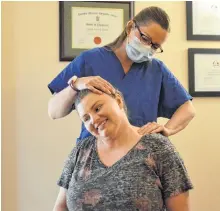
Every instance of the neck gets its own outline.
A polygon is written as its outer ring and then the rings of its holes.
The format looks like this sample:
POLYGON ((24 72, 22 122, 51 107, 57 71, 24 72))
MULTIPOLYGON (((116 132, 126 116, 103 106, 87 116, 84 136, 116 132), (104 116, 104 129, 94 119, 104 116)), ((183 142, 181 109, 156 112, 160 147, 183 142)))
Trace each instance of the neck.
POLYGON ((102 147, 113 150, 122 148, 125 146, 130 147, 128 146, 133 145, 141 138, 141 134, 140 136, 137 131, 140 128, 131 125, 128 121, 124 126, 120 128, 115 136, 116 137, 99 138, 98 140, 100 147, 102 144, 102 147))
POLYGON ((132 65, 133 61, 129 59, 129 57, 127 55, 126 51, 126 47, 127 39, 126 39, 119 48, 115 49, 114 52, 116 56, 117 56, 121 63, 123 67, 130 67, 132 65))

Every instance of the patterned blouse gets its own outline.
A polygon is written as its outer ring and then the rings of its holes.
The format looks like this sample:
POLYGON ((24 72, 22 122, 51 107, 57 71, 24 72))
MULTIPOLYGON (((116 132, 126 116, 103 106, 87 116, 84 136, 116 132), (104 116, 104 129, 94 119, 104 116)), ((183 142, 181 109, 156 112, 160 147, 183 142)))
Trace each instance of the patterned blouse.
POLYGON ((193 188, 183 162, 175 148, 169 140, 169 139, 159 134, 143 136, 137 143, 127 154, 110 167, 105 166, 101 161, 97 153, 96 138, 92 136, 82 141, 73 149, 65 163, 64 169, 58 182, 58 185, 66 189, 67 206, 69 211, 79 211, 83 210, 90 211, 166 211, 165 200, 168 198, 187 191, 193 188))

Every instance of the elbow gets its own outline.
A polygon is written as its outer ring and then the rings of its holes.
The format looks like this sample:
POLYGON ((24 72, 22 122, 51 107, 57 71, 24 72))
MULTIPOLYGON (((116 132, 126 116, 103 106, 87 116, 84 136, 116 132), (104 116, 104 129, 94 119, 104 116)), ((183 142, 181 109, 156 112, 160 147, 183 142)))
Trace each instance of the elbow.
POLYGON ((190 111, 188 115, 188 119, 191 120, 196 116, 196 113, 194 109, 190 111))
POLYGON ((69 112, 66 114, 59 106, 55 106, 54 101, 53 103, 53 99, 51 99, 48 104, 48 117, 49 115, 50 119, 54 120, 57 119, 62 118, 71 112, 69 112))
POLYGON ((196 116, 196 112, 195 108, 192 103, 193 102, 189 101, 188 102, 184 104, 184 109, 187 113, 188 119, 191 120, 196 116))
POLYGON ((53 209, 53 211, 67 211, 67 207, 66 204, 56 204, 53 209))
POLYGON ((54 116, 52 112, 50 112, 49 108, 48 110, 48 117, 49 115, 50 119, 54 120, 58 118, 55 117, 55 114, 54 116))
POLYGON ((67 115, 72 111, 72 105, 65 102, 64 102, 58 98, 57 99, 56 95, 54 96, 49 100, 48 105, 48 116, 53 120, 65 117, 67 115))
POLYGON ((51 100, 53 99, 51 99, 48 104, 48 117, 49 115, 50 119, 54 120, 57 119, 56 115, 53 108, 51 100))
POLYGON ((194 110, 191 115, 192 119, 196 116, 196 114, 195 110, 194 110))
POLYGON ((193 105, 192 106, 190 114, 192 120, 196 115, 196 111, 193 105))

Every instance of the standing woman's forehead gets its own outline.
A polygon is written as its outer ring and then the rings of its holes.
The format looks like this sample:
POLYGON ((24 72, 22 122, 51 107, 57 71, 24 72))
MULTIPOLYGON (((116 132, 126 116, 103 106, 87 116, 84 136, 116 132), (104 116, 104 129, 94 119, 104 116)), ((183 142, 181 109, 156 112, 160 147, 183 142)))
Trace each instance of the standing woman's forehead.
POLYGON ((144 34, 149 35, 152 40, 152 42, 158 44, 162 44, 166 39, 168 35, 168 32, 164 29, 158 24, 154 22, 152 22, 152 23, 146 26, 144 26, 144 25, 140 27, 140 28, 144 34))

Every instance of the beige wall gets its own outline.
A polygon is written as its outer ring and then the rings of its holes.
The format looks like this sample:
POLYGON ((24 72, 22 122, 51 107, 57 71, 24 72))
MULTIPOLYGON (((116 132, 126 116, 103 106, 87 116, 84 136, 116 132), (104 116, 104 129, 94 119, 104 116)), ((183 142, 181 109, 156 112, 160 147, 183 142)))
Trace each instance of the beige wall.
MULTIPOLYGON (((59 61, 59 41, 58 2, 2 2, 2 132, 2 211, 47 211, 52 209, 58 190, 55 182, 59 176, 64 160, 74 144, 80 129, 80 121, 75 113, 64 119, 54 121, 50 120, 47 114, 47 104, 50 94, 47 88, 48 82, 63 68, 69 63, 59 61)), ((197 115, 188 128, 171 138, 184 159, 195 187, 191 194, 192 211, 219 211, 220 167, 220 147, 219 128, 220 120, 220 98, 194 98, 194 104, 197 111, 197 115)), ((136 14, 141 8, 151 5, 156 5, 165 9, 170 14, 172 31, 164 47, 165 51, 160 57, 187 89, 188 86, 187 59, 187 49, 191 47, 206 48, 220 48, 220 42, 186 41, 186 32, 185 2, 136 2, 136 14)))

